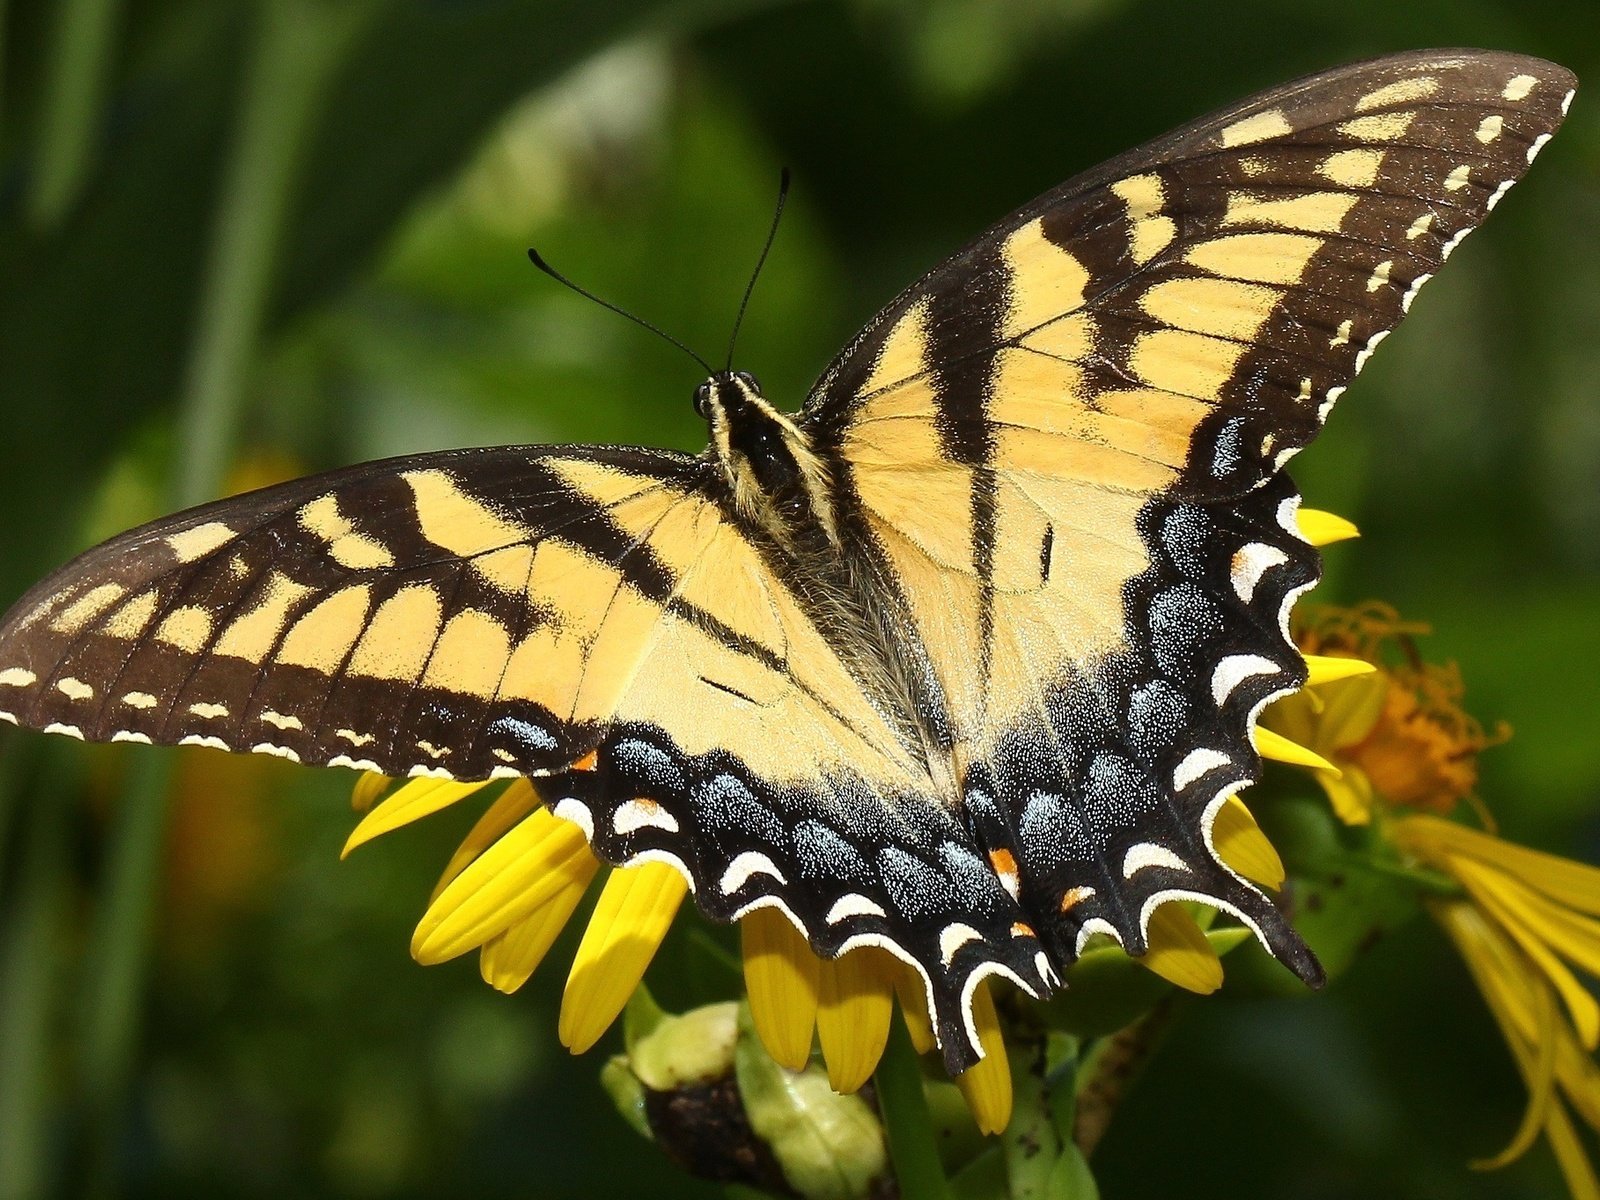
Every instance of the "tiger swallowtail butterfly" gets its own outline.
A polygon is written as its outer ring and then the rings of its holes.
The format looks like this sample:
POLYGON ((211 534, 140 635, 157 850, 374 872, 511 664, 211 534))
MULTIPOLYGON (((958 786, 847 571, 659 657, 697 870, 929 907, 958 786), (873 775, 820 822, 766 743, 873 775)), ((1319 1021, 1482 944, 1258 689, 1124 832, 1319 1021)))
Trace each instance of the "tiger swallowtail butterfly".
POLYGON ((605 862, 665 861, 682 871, 707 916, 726 922, 768 905, 786 914, 822 957, 878 945, 920 972, 946 1062, 957 1071, 978 1058, 970 997, 990 974, 1043 996, 1097 932, 1140 955, 1157 905, 1187 897, 1232 913, 1301 979, 1318 981, 1320 966, 1271 900, 1219 860, 1210 837, 1218 809, 1261 770, 1251 737, 1261 708, 1307 678, 1286 624, 1293 601, 1319 578, 1319 556, 1296 529, 1297 490, 1285 470, 1424 284, 1522 175, 1563 119, 1575 81, 1562 67, 1512 54, 1446 50, 1404 54, 1332 70, 1260 94, 1087 171, 1008 216, 899 295, 828 367, 796 415, 778 411, 747 372, 716 371, 695 394, 712 439, 701 455, 631 447, 504 447, 426 454, 360 465, 208 504, 129 532, 85 553, 26 594, 0 625, 0 717, 87 740, 203 745, 398 776, 535 777, 543 803, 580 826, 605 862))

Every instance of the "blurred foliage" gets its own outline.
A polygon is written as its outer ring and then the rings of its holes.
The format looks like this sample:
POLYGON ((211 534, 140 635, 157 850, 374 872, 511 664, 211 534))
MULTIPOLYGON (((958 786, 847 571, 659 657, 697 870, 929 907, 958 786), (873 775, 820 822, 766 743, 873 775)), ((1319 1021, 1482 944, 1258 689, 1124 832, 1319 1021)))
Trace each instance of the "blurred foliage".
MULTIPOLYGON (((848 335, 909 280, 1008 210, 1081 168, 1257 87, 1363 55, 1424 45, 1483 45, 1539 53, 1600 79, 1600 23, 1592 6, 1549 0, 1302 5, 1166 0, 865 0, 839 4, 545 0, 54 0, 0 6, 0 423, 10 455, 0 476, 0 594, 8 601, 70 551, 167 508, 192 429, 181 415, 213 304, 218 234, 242 209, 231 198, 255 53, 272 20, 337 29, 272 181, 284 191, 281 223, 251 230, 264 256, 242 308, 235 483, 417 449, 505 441, 635 441, 695 448, 704 437, 688 401, 699 371, 670 348, 532 272, 522 250, 536 243, 558 267, 716 358, 769 216, 780 164, 795 170, 790 212, 745 324, 737 361, 794 404, 848 335)), ((348 778, 198 752, 175 755, 153 961, 132 987, 138 1037, 124 1106, 87 1106, 80 1026, 117 997, 84 959, 116 846, 107 833, 131 768, 153 752, 50 747, 12 735, 0 748, 0 1195, 475 1196, 707 1195, 620 1122, 596 1081, 603 1057, 569 1061, 554 1041, 556 966, 508 1001, 459 964, 423 972, 405 957, 408 930, 466 813, 427 822, 337 866, 348 778)), ((1567 127, 1525 182, 1424 297, 1295 472, 1311 502, 1357 519, 1367 538, 1332 552, 1326 598, 1382 597, 1436 625, 1435 649, 1463 663, 1474 711, 1517 732, 1484 759, 1483 789, 1512 835, 1592 861, 1600 858, 1600 619, 1600 110, 1581 92, 1567 127)), ((1521 1089, 1463 970, 1429 927, 1393 930, 1325 997, 1229 997, 1186 1006, 1094 1158, 1105 1195, 1546 1197, 1555 1184, 1544 1152, 1494 1177, 1464 1171, 1515 1124, 1521 1089)), ((650 975, 661 1000, 676 1010, 731 993, 722 934, 684 921, 650 975)))

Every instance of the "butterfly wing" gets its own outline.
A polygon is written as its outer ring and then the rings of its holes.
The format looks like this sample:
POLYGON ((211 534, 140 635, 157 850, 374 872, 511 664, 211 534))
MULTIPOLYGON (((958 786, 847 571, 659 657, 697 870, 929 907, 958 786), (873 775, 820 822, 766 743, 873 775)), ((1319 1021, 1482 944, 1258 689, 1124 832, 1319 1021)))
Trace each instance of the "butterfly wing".
POLYGON ((1461 239, 1482 221, 1560 124, 1575 83, 1568 71, 1534 58, 1471 51, 1413 53, 1344 68, 1278 88, 1172 133, 1065 184, 1006 219, 895 300, 827 372, 808 401, 804 425, 822 451, 837 458, 836 503, 918 634, 950 712, 969 825, 985 848, 1017 858, 1022 898, 1059 956, 1070 960, 1092 932, 1109 932, 1137 953, 1156 904, 1188 895, 1234 910, 1295 970, 1312 979, 1320 969, 1267 899, 1216 860, 1209 827, 1222 802, 1260 771, 1250 738, 1259 709, 1306 678, 1286 626, 1290 605, 1319 575, 1319 558, 1296 531, 1297 494, 1282 466, 1317 434, 1329 409, 1461 239))
POLYGON ((998 969, 1035 993, 1048 987, 1039 944, 932 783, 759 547, 724 514, 710 463, 657 451, 579 447, 470 450, 374 463, 218 502, 128 533, 90 551, 31 591, 0 625, 0 715, 23 725, 92 740, 201 745, 383 772, 470 780, 534 774, 556 811, 582 825, 598 855, 615 864, 665 859, 687 876, 703 911, 726 921, 768 904, 783 909, 825 957, 865 944, 881 945, 921 970, 952 1064, 971 1063, 976 1042, 963 1018, 969 979, 998 969), (955 925, 972 935, 954 945, 940 934, 955 925))

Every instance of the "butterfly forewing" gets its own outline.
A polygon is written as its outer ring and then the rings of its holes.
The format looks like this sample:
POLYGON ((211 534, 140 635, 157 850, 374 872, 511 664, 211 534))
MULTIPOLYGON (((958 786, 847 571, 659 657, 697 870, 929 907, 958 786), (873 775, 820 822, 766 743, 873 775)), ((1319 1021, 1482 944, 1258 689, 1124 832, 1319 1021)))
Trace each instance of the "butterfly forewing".
POLYGON ((0 629, 0 712, 14 722, 94 740, 189 744, 274 754, 303 762, 465 780, 536 774, 548 804, 583 828, 597 853, 614 864, 668 860, 685 873, 706 913, 725 921, 769 904, 783 909, 823 955, 870 943, 891 950, 919 972, 953 1063, 969 1063, 975 1053, 964 1022, 965 983, 975 970, 1001 970, 1035 993, 1048 987, 1037 940, 917 758, 814 625, 799 597, 708 489, 707 463, 637 450, 509 448, 423 456, 358 467, 214 504, 120 537, 70 564, 23 599, 0 629))
POLYGON ((1297 494, 1282 472, 1427 281, 1525 170, 1563 118, 1575 84, 1569 72, 1539 60, 1482 52, 1425 52, 1360 64, 1289 84, 1161 138, 1058 188, 1008 218, 900 296, 828 371, 807 403, 806 427, 844 462, 835 484, 856 536, 897 588, 951 709, 969 819, 980 842, 1019 861, 1024 905, 1055 929, 1051 948, 1068 959, 1097 931, 1139 951, 1154 904, 1176 895, 1200 895, 1238 911, 1303 975, 1317 968, 1266 899, 1215 861, 1208 826, 1221 801, 1259 771, 1249 736, 1261 706, 1305 679, 1286 627, 1289 605, 1318 575, 1317 557, 1296 531, 1297 494))

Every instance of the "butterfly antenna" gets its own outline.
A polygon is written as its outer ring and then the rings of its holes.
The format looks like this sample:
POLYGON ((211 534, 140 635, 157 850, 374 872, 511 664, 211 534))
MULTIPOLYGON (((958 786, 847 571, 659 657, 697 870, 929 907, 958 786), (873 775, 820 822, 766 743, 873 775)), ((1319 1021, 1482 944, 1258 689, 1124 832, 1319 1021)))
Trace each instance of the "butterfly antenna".
POLYGON ((780 177, 780 187, 774 216, 763 248, 745 289, 729 341, 725 370, 731 369, 736 340, 757 279, 758 279, 774 241, 783 212, 791 177, 789 168, 783 167, 780 177))
POLYGON ((708 376, 715 373, 706 360, 691 349, 684 343, 650 322, 615 304, 605 300, 577 284, 554 268, 533 248, 529 248, 527 254, 532 264, 539 270, 578 294, 646 329, 678 348, 695 360, 706 372, 708 376))

